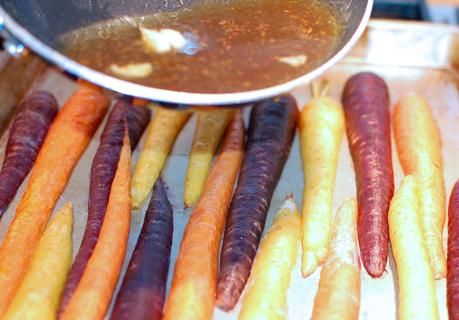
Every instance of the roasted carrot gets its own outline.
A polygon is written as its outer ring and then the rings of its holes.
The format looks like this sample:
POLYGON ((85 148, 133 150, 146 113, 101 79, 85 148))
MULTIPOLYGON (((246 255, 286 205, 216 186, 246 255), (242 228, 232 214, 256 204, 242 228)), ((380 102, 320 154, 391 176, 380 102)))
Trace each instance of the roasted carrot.
POLYGON ((296 262, 298 254, 298 250, 301 243, 301 219, 292 197, 290 195, 281 206, 271 227, 261 243, 260 248, 255 259, 252 272, 247 285, 247 290, 243 298, 242 306, 239 317, 240 320, 264 319, 285 319, 287 315, 287 292, 290 284, 291 272, 296 262))
POLYGON ((434 280, 434 275, 429 260, 426 242, 422 232, 421 210, 418 191, 419 186, 414 176, 406 176, 403 180, 390 205, 389 216, 389 228, 392 251, 396 265, 399 291, 398 313, 400 319, 439 319, 434 280))
POLYGON ((299 127, 301 143, 300 142, 304 176, 304 185, 302 215, 302 228, 303 232, 302 245, 302 273, 305 278, 313 273, 318 266, 326 259, 331 232, 331 222, 334 187, 341 143, 344 130, 344 117, 341 105, 328 96, 328 86, 324 83, 321 87, 318 81, 312 84, 313 94, 313 100, 305 107, 301 113, 299 127))
POLYGON ((215 305, 216 286, 218 267, 218 255, 220 247, 222 234, 230 201, 233 192, 233 188, 242 161, 244 140, 244 126, 241 113, 238 112, 228 127, 223 143, 222 149, 205 185, 202 195, 195 208, 186 227, 175 266, 173 279, 168 300, 166 305, 164 319, 176 320, 181 319, 211 319, 215 305))
POLYGON ((387 215, 394 188, 391 149, 389 104, 389 96, 388 89, 383 79, 372 73, 360 73, 353 76, 347 81, 342 97, 346 123, 347 134, 354 165, 356 177, 358 209, 358 219, 357 226, 361 257, 364 267, 371 277, 381 277, 386 267, 388 254, 388 230, 387 215))
POLYGON ((285 163, 287 159, 294 136, 298 120, 299 112, 294 98, 290 96, 282 96, 277 98, 269 99, 255 104, 251 114, 245 157, 241 169, 236 189, 232 199, 225 229, 217 291, 217 305, 224 310, 230 310, 235 306, 250 274, 252 263, 256 253, 265 222, 273 192, 281 175, 285 163))
POLYGON ((128 99, 120 99, 115 105, 110 114, 101 137, 100 144, 93 160, 91 168, 89 197, 88 202, 88 217, 85 231, 80 248, 73 264, 67 280, 60 304, 59 313, 61 314, 70 299, 78 284, 83 274, 85 268, 97 242, 105 214, 112 184, 118 164, 121 150, 123 143, 124 133, 127 123, 129 130, 131 147, 135 147, 148 121, 150 111, 146 108, 133 107, 128 99))
POLYGON ((191 152, 189 158, 189 162, 186 174, 184 200, 186 207, 191 207, 199 197, 204 186, 213 156, 216 150, 226 128, 234 115, 234 110, 228 109, 223 110, 203 111, 197 113, 197 125, 193 140, 191 152))
POLYGON ((59 196, 65 187, 75 165, 91 139, 92 135, 102 119, 108 107, 109 99, 97 90, 82 85, 67 102, 59 113, 51 126, 33 167, 27 188, 17 208, 15 216, 0 248, 0 309, 0 315, 5 312, 28 266, 32 255, 59 196))
POLYGON ((108 308, 121 270, 125 255, 130 225, 130 174, 131 154, 129 138, 126 130, 117 170, 112 185, 107 209, 98 241, 84 271, 83 275, 73 295, 62 313, 61 319, 103 319, 108 308))
POLYGON ((156 111, 147 131, 147 137, 134 172, 131 190, 133 204, 132 202, 133 209, 139 209, 150 191, 159 175, 169 153, 178 134, 189 118, 191 114, 189 112, 161 109, 156 111))
POLYGON ((360 261, 357 242, 356 222, 357 212, 357 204, 355 199, 348 199, 340 208, 335 219, 334 229, 330 246, 330 252, 326 262, 322 269, 320 278, 319 287, 315 298, 312 316, 312 320, 349 320, 358 319, 359 315, 361 282, 360 277, 360 261))
POLYGON ((20 105, 19 110, 14 119, 10 130, 3 163, 0 173, 0 218, 8 207, 15 195, 20 185, 31 169, 50 126, 57 113, 58 108, 56 99, 52 94, 42 91, 37 91, 29 95, 20 105))
POLYGON ((131 319, 129 320, 144 319, 149 319, 153 320, 162 318, 171 251, 173 230, 173 212, 172 207, 169 201, 161 177, 156 182, 154 187, 152 196, 145 217, 141 233, 139 237, 132 257, 130 261, 122 284, 110 319, 116 320, 131 319))
POLYGON ((443 278, 446 273, 446 262, 443 250, 443 239, 442 235, 446 214, 445 188, 443 174, 443 162, 441 152, 441 141, 440 134, 428 103, 425 99, 415 94, 410 94, 399 100, 395 107, 393 119, 394 123, 394 134, 400 161, 405 174, 415 174, 419 185, 419 192, 421 203, 421 216, 423 231, 426 241, 431 263, 434 271, 435 278, 443 278))
POLYGON ((455 184, 451 193, 449 202, 448 219, 448 238, 447 271, 447 279, 446 283, 447 291, 447 303, 449 319, 451 320, 455 320, 459 319, 459 179, 455 184))
POLYGON ((31 261, 29 270, 26 273, 8 310, 2 319, 43 320, 55 319, 60 297, 70 265, 72 257, 72 236, 73 220, 72 205, 67 203, 55 216, 45 230, 41 238, 31 261))

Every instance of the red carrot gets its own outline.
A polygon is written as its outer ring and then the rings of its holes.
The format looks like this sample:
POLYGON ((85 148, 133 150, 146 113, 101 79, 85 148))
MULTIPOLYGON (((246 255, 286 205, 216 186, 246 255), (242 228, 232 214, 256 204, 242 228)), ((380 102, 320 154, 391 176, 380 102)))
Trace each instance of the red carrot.
POLYGON ((448 234, 447 257, 447 303, 449 319, 454 320, 459 319, 459 179, 455 184, 452 191, 449 202, 448 219, 448 234))
POLYGON ((388 209, 394 190, 394 183, 391 151, 389 97, 388 89, 383 79, 373 73, 360 73, 350 78, 347 82, 342 97, 347 129, 347 133, 356 174, 358 209, 358 236, 363 265, 371 277, 381 277, 386 267, 388 252, 388 209))
POLYGON ((110 114, 103 132, 101 138, 100 144, 93 161, 91 169, 91 176, 88 206, 88 218, 86 228, 81 245, 68 277, 61 301, 59 311, 60 315, 74 293, 90 257, 97 242, 104 218, 110 193, 111 187, 117 168, 122 146, 126 121, 128 125, 131 147, 136 147, 142 133, 149 121, 150 112, 147 108, 133 107, 128 99, 122 99, 117 102, 110 114))
POLYGON ((0 174, 0 217, 3 215, 17 191, 20 185, 31 169, 50 126, 57 113, 58 108, 56 99, 52 94, 42 91, 36 91, 29 96, 22 103, 10 129, 3 165, 0 174))
POLYGON ((220 272, 218 280, 217 293, 217 305, 224 310, 230 310, 235 306, 247 281, 263 230, 272 195, 279 179, 290 150, 298 120, 299 112, 294 98, 290 96, 283 96, 257 103, 252 110, 248 134, 245 158, 241 170, 237 187, 233 196, 228 216, 221 256, 220 272))
POLYGON ((130 261, 110 319, 161 319, 165 296, 166 284, 169 266, 172 241, 173 227, 173 214, 172 207, 167 197, 162 179, 158 179, 155 184, 149 206, 145 215, 144 223, 132 257, 130 261))

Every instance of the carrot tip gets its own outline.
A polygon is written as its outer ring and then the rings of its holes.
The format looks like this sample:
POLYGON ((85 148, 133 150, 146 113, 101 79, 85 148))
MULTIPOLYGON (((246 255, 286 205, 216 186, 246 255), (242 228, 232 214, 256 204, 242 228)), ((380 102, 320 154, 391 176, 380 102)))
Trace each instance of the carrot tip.
POLYGON ((319 262, 316 255, 313 251, 305 251, 307 252, 303 252, 302 269, 302 274, 303 278, 306 278, 314 273, 318 266, 319 262))

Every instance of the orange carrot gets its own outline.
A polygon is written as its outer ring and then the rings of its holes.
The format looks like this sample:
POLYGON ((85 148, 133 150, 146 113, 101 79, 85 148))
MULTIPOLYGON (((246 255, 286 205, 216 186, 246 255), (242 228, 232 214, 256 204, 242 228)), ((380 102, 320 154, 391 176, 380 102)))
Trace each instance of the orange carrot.
POLYGON ((130 142, 126 132, 118 166, 112 186, 106 213, 98 241, 81 279, 72 297, 62 315, 61 319, 103 319, 108 308, 119 276, 125 255, 130 225, 130 210, 131 206, 130 191, 130 175, 131 157, 130 142))
POLYGON ((241 163, 243 155, 244 133, 244 127, 241 113, 239 111, 230 124, 223 142, 222 151, 206 182, 201 198, 192 214, 185 231, 176 264, 169 298, 166 304, 164 319, 211 319, 215 304, 218 257, 221 239, 230 200, 233 192, 233 188, 241 163))
POLYGON ((0 248, 0 300, 0 314, 4 314, 29 264, 30 260, 53 209, 60 195, 65 187, 74 167, 86 147, 108 108, 109 99, 98 90, 82 85, 63 107, 51 126, 36 160, 25 192, 17 208, 15 216, 0 248))

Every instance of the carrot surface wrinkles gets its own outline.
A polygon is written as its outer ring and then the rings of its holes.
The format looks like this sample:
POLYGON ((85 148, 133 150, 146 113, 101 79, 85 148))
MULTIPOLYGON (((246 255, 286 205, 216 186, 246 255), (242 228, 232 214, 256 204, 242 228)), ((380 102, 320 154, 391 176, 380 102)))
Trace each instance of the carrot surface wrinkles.
POLYGON ((129 137, 126 129, 118 165, 112 185, 108 204, 99 238, 78 285, 73 295, 61 315, 60 319, 103 319, 110 303, 118 278, 124 260, 130 225, 130 174, 131 154, 129 137))
POLYGON ((351 77, 347 82, 342 96, 348 138, 356 175, 358 211, 358 218, 357 227, 362 263, 371 277, 381 277, 386 267, 388 254, 388 223, 387 219, 389 204, 394 192, 394 183, 391 150, 389 100, 388 89, 383 79, 373 73, 361 73, 351 77))
POLYGON ((231 310, 237 302, 249 276, 251 268, 263 230, 272 195, 280 177, 293 140, 299 116, 299 112, 294 98, 289 95, 258 102, 254 107, 251 114, 245 157, 241 169, 237 186, 233 196, 227 220, 220 262, 220 273, 218 278, 217 305, 224 310, 231 310))
POLYGON ((448 247, 447 256, 447 303, 449 319, 454 320, 459 319, 459 179, 455 184, 452 191, 449 202, 448 219, 448 242, 447 249, 448 247))
POLYGON ((51 126, 36 160, 25 192, 17 208, 15 216, 0 248, 0 309, 0 315, 5 312, 28 266, 32 255, 55 205, 60 195, 65 187, 75 165, 86 147, 108 108, 109 99, 97 90, 81 86, 70 98, 59 113, 51 126))
POLYGON ((100 144, 92 162, 90 178, 90 186, 88 204, 88 217, 85 231, 80 248, 70 271, 61 301, 59 313, 62 313, 76 288, 82 276, 87 263, 93 251, 100 233, 108 202, 112 183, 115 176, 120 154, 122 148, 125 129, 127 124, 129 131, 131 146, 136 146, 149 120, 150 109, 131 106, 130 99, 123 98, 119 100, 113 108, 109 116, 100 140, 100 144))
POLYGON ((153 192, 145 217, 144 223, 133 254, 124 278, 110 319, 116 320, 161 319, 163 314, 163 308, 169 267, 172 242, 173 228, 173 212, 172 207, 167 197, 163 181, 160 177, 154 185, 153 192))
POLYGON ((50 93, 43 91, 37 91, 29 95, 24 102, 20 105, 19 110, 14 119, 10 130, 3 163, 0 173, 0 217, 1 217, 14 197, 20 185, 31 169, 50 126, 57 113, 58 107, 55 97, 50 93))
POLYGON ((184 233, 175 267, 170 293, 166 306, 164 319, 176 320, 199 319, 211 319, 215 305, 216 286, 218 267, 218 256, 222 234, 235 181, 242 161, 245 131, 241 113, 237 112, 227 129, 224 137, 221 151, 211 172, 205 184, 201 197, 192 213, 184 233))

